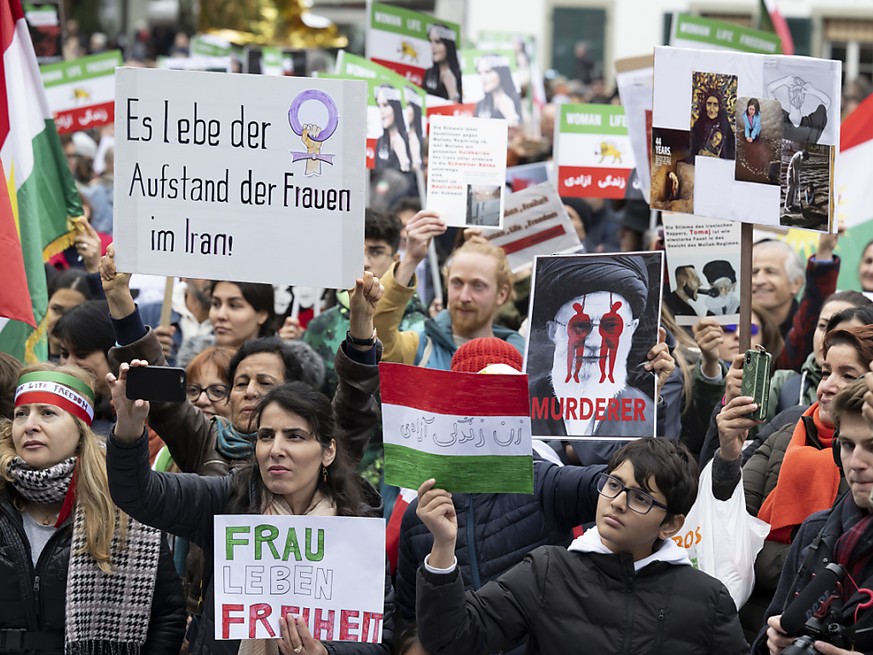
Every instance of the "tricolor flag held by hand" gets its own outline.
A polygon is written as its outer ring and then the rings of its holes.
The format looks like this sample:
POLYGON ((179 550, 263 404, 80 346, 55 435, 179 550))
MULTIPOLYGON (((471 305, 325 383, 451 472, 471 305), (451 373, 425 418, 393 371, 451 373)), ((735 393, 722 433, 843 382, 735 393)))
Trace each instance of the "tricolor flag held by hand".
POLYGON ((82 206, 47 103, 35 55, 20 0, 0 0, 0 178, 0 269, 3 275, 0 285, 0 350, 29 361, 47 358, 44 321, 48 300, 43 262, 73 243, 74 233, 68 225, 68 218, 82 216, 82 206))
POLYGON ((430 478, 436 478, 437 486, 449 491, 473 493, 533 493, 533 470, 527 375, 483 375, 435 370, 383 362, 380 366, 380 381, 382 400, 385 481, 389 484, 414 489, 430 478))

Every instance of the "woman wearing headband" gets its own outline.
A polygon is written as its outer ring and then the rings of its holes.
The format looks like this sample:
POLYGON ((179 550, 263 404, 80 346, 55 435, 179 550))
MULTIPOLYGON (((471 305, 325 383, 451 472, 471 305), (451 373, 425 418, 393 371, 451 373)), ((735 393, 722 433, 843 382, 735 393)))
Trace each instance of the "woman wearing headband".
POLYGON ((13 420, 0 422, 0 651, 35 651, 72 654, 178 654, 186 625, 181 587, 161 532, 130 519, 110 502, 104 450, 90 426, 94 416, 94 394, 88 374, 77 368, 44 364, 24 369, 15 391, 13 420))
POLYGON ((423 87, 429 94, 444 98, 453 103, 460 103, 462 99, 462 78, 454 32, 444 25, 440 24, 433 24, 427 29, 428 38, 431 45, 433 66, 425 72, 423 80, 423 87))

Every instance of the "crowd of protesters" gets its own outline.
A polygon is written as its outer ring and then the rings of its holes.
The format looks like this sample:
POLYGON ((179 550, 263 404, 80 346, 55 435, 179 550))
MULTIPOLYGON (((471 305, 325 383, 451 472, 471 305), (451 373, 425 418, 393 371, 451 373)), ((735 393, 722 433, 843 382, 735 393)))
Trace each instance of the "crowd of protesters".
MULTIPOLYGON (((429 479, 407 503, 384 481, 378 362, 475 373, 494 365, 521 371, 529 311, 530 273, 511 273, 504 253, 474 229, 447 228, 444 218, 420 205, 415 177, 395 170, 373 171, 364 228, 364 268, 354 288, 317 294, 309 314, 276 303, 290 289, 230 280, 181 279, 175 286, 169 323, 161 324, 161 302, 141 302, 131 276, 116 269, 112 243, 113 130, 111 126, 62 139, 86 210, 73 246, 47 263, 49 363, 26 367, 0 352, 0 653, 42 651, 73 653, 308 653, 694 653, 873 653, 873 300, 873 245, 865 249, 854 285, 838 290, 838 235, 822 235, 807 261, 781 240, 761 240, 752 252, 752 322, 729 326, 704 318, 691 329, 677 326, 665 302, 659 340, 648 352, 646 370, 656 374, 657 435, 594 454, 560 439, 534 443, 534 494, 451 494, 429 479), (302 617, 286 615, 276 639, 234 641, 215 639, 213 519, 218 514, 384 517, 388 526, 382 642, 369 644, 317 640, 302 617), (727 500, 741 483, 748 512, 772 528, 747 577, 755 579, 752 595, 738 608, 722 582, 697 570, 675 540, 699 492, 727 500), (169 365, 187 368, 186 401, 178 403, 129 400, 125 391, 133 368, 169 365), (741 393, 744 358, 738 338, 746 332, 775 361, 766 420, 752 420, 755 400, 741 393), (789 629, 782 613, 813 586, 809 612, 847 630, 845 635, 789 629), (833 590, 814 586, 833 562, 846 576, 833 590), (698 489, 699 471, 711 462, 712 489, 698 489), (433 240, 442 281, 425 265, 433 240)), ((565 198, 564 203, 587 253, 663 250, 663 235, 644 201, 565 198)), ((511 138, 506 160, 510 165, 549 160, 556 105, 562 102, 616 102, 582 47, 576 80, 553 78, 535 138, 511 138)), ((140 30, 125 55, 144 64, 160 53, 187 54, 187 35, 140 30)), ((109 47, 103 34, 85 38, 72 28, 63 49, 73 57, 109 47)), ((870 89, 862 79, 846 87, 855 103, 870 89)))

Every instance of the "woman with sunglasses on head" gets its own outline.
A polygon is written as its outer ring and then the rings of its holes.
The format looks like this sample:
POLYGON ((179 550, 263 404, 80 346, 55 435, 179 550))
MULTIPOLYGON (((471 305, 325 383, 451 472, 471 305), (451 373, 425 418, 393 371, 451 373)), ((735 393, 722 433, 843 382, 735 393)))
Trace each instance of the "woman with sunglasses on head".
MULTIPOLYGON (((804 409, 815 401, 818 385, 822 378, 821 369, 824 360, 823 341, 826 332, 837 327, 852 327, 873 323, 873 303, 860 293, 853 291, 841 291, 833 294, 826 299, 820 312, 813 335, 812 350, 799 371, 781 369, 772 374, 769 401, 764 425, 751 429, 749 437, 752 443, 744 451, 744 461, 777 429, 787 424, 794 424, 804 409)), ((743 355, 737 351, 731 360, 723 361, 727 368, 719 398, 709 420, 708 428, 698 430, 696 434, 706 433, 701 450, 700 460, 701 466, 709 461, 718 446, 719 438, 716 417, 721 408, 734 397, 739 395, 742 377, 743 355)), ((776 352, 767 351, 772 353, 776 361, 776 352)))
POLYGON ((852 381, 865 374, 873 358, 873 325, 845 328, 845 323, 825 333, 823 341, 823 374, 817 390, 817 401, 804 410, 796 422, 785 425, 771 434, 743 465, 742 449, 750 429, 758 423, 747 416, 758 408, 751 397, 738 395, 725 405, 717 417, 720 447, 713 460, 713 493, 721 500, 729 498, 741 478, 748 512, 771 524, 771 531, 755 562, 755 588, 740 617, 749 633, 757 633, 764 624, 764 613, 776 588, 786 554, 797 528, 811 513, 831 507, 838 495, 847 489, 832 456, 834 424, 829 405, 836 394, 852 381))
POLYGON ((93 378, 80 367, 43 364, 23 369, 15 392, 13 420, 0 419, 0 652, 39 652, 61 655, 178 654, 184 633, 185 619, 181 587, 162 533, 130 518, 110 501, 103 443, 91 428, 94 412, 93 378))
MULTIPOLYGON (((725 386, 730 364, 739 352, 739 326, 735 324, 722 325, 715 318, 703 318, 691 328, 695 341, 700 351, 700 358, 692 367, 690 398, 687 409, 683 415, 681 439, 692 452, 699 456, 705 450, 707 430, 715 408, 725 394, 725 386)), ((753 302, 750 340, 752 347, 760 345, 775 357, 781 351, 783 343, 776 323, 765 309, 753 302)), ((707 462, 711 457, 710 452, 701 462, 707 462)))

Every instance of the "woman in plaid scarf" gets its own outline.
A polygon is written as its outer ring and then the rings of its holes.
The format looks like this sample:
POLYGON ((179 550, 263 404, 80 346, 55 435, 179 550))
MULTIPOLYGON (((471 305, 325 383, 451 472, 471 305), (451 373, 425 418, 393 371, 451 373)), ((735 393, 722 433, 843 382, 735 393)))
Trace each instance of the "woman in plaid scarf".
POLYGON ((23 370, 15 392, 13 420, 0 422, 0 652, 27 651, 127 655, 177 653, 183 636, 185 616, 180 584, 161 533, 128 517, 111 503, 106 473, 105 450, 90 426, 94 416, 93 378, 81 368, 43 364, 23 370))

